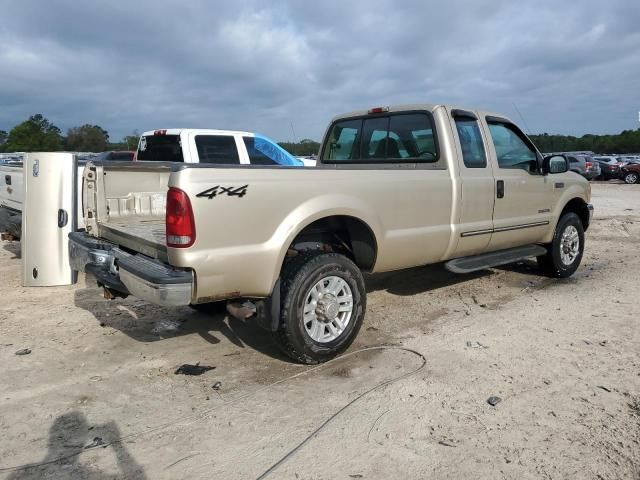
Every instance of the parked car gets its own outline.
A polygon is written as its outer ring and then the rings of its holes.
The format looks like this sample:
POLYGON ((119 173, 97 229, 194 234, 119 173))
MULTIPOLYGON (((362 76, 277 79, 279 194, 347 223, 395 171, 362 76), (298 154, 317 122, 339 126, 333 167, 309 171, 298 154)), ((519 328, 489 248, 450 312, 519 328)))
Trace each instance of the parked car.
POLYGON ((601 175, 600 163, 594 161, 592 157, 585 155, 567 155, 567 159, 569 160, 569 170, 581 175, 588 180, 594 179, 601 175))
POLYGON ((598 162, 601 170, 601 175, 597 178, 604 180, 617 179, 620 175, 620 167, 619 162, 617 158, 612 156, 602 156, 598 157, 593 157, 594 161, 598 162))
POLYGON ((640 163, 640 157, 636 156, 620 156, 622 157, 617 157, 619 164, 621 168, 626 165, 629 164, 636 164, 640 163))
POLYGON ((143 133, 139 141, 136 157, 137 161, 158 161, 188 163, 197 163, 227 165, 266 165, 305 166, 304 162, 296 158, 273 141, 261 135, 248 132, 241 132, 224 130, 196 129, 160 129, 143 133))
POLYGON ((634 164, 629 163, 624 166, 620 169, 620 176, 627 184, 631 184, 640 183, 640 163, 632 163, 634 164))
POLYGON ((446 261, 445 267, 456 274, 476 271, 536 256, 543 271, 558 278, 571 276, 580 264, 592 211, 589 182, 569 172, 566 156, 543 157, 529 139, 513 122, 501 115, 446 106, 422 105, 380 107, 334 117, 326 132, 316 168, 245 168, 241 165, 210 165, 138 163, 134 165, 87 164, 83 187, 86 230, 69 235, 70 264, 74 270, 90 271, 104 289, 106 298, 131 295, 164 306, 193 305, 230 299, 254 302, 256 323, 271 331, 282 351, 297 361, 310 364, 325 361, 345 350, 356 336, 365 316, 366 290, 361 271, 382 272, 446 261))
POLYGON ((131 161, 134 159, 135 151, 105 151, 98 154, 90 159, 96 161, 131 161))

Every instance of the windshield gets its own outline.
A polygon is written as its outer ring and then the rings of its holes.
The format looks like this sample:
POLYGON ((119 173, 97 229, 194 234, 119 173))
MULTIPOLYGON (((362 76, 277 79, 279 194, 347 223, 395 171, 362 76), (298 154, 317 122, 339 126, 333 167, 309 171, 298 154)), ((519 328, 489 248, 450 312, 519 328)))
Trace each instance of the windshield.
POLYGON ((138 149, 137 160, 142 161, 184 162, 183 158, 181 144, 179 135, 149 135, 140 137, 138 149))

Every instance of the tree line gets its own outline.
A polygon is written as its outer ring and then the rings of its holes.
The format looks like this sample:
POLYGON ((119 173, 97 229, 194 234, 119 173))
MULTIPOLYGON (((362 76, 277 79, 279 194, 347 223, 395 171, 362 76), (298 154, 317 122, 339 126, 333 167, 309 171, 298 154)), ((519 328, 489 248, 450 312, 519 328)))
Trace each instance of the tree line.
MULTIPOLYGON (((110 150, 136 150, 139 134, 135 131, 118 142, 111 142, 107 131, 98 125, 87 124, 69 129, 64 137, 61 130, 42 115, 36 114, 14 127, 8 132, 0 130, 0 152, 59 151, 63 150, 72 151, 100 152, 110 150)), ((640 129, 635 130, 625 130, 619 134, 605 135, 595 135, 589 134, 578 137, 565 135, 539 134, 529 136, 541 152, 581 151, 592 151, 598 153, 640 153, 640 129)), ((304 139, 299 142, 282 142, 278 144, 294 155, 301 156, 317 155, 320 143, 309 139, 304 139)))
MULTIPOLYGON (((8 132, 0 130, 0 152, 62 151, 95 152, 114 150, 135 150, 138 143, 139 135, 136 130, 130 135, 125 136, 120 142, 111 142, 108 131, 98 125, 87 124, 70 128, 64 136, 59 128, 41 114, 36 114, 14 127, 8 132)), ((281 146, 294 155, 301 156, 307 156, 317 154, 319 147, 319 143, 309 139, 305 139, 299 142, 281 142, 281 146)))
POLYGON ((619 134, 605 135, 597 135, 589 134, 579 137, 563 135, 551 135, 547 133, 529 136, 541 152, 590 151, 601 154, 611 153, 612 154, 619 154, 640 153, 640 129, 634 130, 625 130, 619 134))
POLYGON ((110 142, 108 132, 98 125, 92 125, 88 124, 68 129, 66 136, 63 136, 61 130, 42 115, 36 113, 23 122, 15 126, 8 132, 0 130, 0 152, 60 151, 73 151, 100 152, 110 150, 129 150, 137 148, 138 134, 123 137, 121 142, 110 142))

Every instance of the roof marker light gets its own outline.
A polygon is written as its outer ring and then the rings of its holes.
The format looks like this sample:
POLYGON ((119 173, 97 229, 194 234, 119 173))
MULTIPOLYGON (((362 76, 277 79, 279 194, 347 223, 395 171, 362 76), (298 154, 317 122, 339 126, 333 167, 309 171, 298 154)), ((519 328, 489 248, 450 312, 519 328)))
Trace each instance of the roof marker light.
POLYGON ((373 114, 384 113, 389 111, 389 107, 375 107, 368 110, 368 114, 373 114))

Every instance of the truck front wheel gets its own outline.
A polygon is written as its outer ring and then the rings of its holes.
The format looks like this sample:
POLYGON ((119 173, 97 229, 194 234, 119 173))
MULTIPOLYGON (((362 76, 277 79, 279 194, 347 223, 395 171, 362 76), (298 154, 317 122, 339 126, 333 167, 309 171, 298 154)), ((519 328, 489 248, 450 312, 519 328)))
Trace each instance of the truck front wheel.
POLYGON ((550 276, 560 278, 565 278, 570 276, 576 271, 580 264, 584 249, 584 231, 582 222, 576 213, 567 213, 560 218, 556 228, 553 239, 551 244, 547 245, 547 254, 537 258, 540 267, 544 273, 550 276))
POLYGON ((274 335, 277 344, 284 353, 295 360, 307 364, 321 363, 334 357, 348 348, 355 338, 364 319, 366 304, 366 290, 360 270, 350 259, 341 254, 306 251, 288 260, 284 265, 281 277, 281 299, 280 320, 278 328, 274 335))

